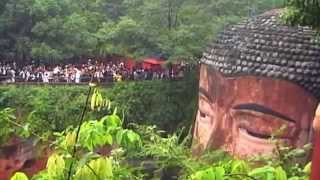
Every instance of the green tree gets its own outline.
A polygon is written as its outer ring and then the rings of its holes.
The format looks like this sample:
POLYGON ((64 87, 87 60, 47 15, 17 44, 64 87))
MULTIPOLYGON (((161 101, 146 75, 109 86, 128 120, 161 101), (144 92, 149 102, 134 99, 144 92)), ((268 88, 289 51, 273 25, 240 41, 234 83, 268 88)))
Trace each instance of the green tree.
POLYGON ((317 0, 286 0, 286 10, 283 16, 284 20, 289 24, 294 25, 304 25, 311 26, 318 29, 320 26, 320 2, 317 0))
POLYGON ((271 4, 269 0, 151 0, 101 0, 95 1, 75 0, 1 0, 0 11, 0 53, 1 58, 13 59, 21 61, 34 59, 53 62, 90 56, 100 56, 113 55, 130 56, 138 58, 142 57, 162 54, 167 58, 173 60, 186 60, 192 62, 200 56, 208 41, 215 38, 217 34, 226 24, 239 21, 242 17, 257 14, 268 9, 279 7, 283 0, 273 0, 271 4))

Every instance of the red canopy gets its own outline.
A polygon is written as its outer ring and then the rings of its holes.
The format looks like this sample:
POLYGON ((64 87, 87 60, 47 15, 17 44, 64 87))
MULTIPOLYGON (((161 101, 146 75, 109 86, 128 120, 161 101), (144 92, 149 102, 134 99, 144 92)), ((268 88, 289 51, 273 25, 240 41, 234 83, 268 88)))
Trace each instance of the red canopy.
POLYGON ((144 59, 143 62, 143 68, 145 69, 160 70, 162 69, 161 65, 162 65, 166 62, 163 60, 152 58, 146 58, 148 59, 144 59))
POLYGON ((134 60, 130 59, 127 59, 125 64, 126 68, 130 70, 131 71, 132 71, 135 65, 135 64, 134 60))
POLYGON ((165 63, 165 61, 164 60, 160 60, 152 58, 150 58, 143 60, 144 63, 148 63, 154 65, 161 65, 165 63))

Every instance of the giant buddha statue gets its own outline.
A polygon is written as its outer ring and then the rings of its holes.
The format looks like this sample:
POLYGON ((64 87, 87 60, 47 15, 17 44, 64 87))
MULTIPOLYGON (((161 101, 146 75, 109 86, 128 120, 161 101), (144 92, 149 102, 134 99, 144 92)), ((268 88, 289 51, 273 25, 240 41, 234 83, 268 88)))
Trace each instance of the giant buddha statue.
POLYGON ((201 60, 199 91, 199 105, 194 132, 194 149, 202 151, 209 148, 220 148, 237 157, 244 157, 272 153, 275 147, 270 141, 271 136, 279 142, 298 148, 312 141, 313 134, 312 129, 312 123, 320 96, 320 48, 315 39, 316 33, 311 28, 299 26, 293 27, 285 25, 280 21, 281 10, 273 10, 266 13, 238 24, 226 28, 213 43, 209 45, 201 60))

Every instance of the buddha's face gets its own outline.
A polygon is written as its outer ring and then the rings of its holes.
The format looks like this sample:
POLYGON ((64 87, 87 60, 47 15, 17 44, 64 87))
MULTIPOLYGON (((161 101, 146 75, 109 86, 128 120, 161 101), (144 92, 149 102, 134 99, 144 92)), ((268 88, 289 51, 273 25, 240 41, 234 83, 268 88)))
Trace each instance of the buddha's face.
POLYGON ((310 141, 312 128, 312 121, 316 107, 317 101, 314 97, 299 86, 287 81, 253 76, 243 76, 231 78, 227 78, 218 72, 203 64, 200 71, 199 96, 199 107, 195 126, 194 137, 195 148, 199 150, 210 148, 221 148, 236 156, 241 157, 272 153, 276 144, 269 142, 272 135, 278 142, 297 147, 301 147, 310 141))

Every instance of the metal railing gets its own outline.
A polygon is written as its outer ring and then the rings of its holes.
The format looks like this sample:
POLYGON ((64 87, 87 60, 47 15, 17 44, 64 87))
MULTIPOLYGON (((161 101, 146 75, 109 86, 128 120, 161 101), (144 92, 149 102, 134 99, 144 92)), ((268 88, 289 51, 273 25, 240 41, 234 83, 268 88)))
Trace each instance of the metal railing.
MULTIPOLYGON (((12 76, 0 76, 0 85, 8 85, 12 84, 17 85, 88 85, 89 81, 90 81, 90 77, 83 76, 80 80, 79 84, 74 81, 71 81, 69 82, 63 78, 60 77, 55 79, 56 78, 53 78, 49 79, 49 82, 43 82, 43 80, 38 78, 33 80, 31 79, 27 81, 21 77, 20 76, 16 76, 14 79, 14 81, 12 81, 12 76)), ((112 78, 101 78, 99 84, 106 85, 112 85, 114 82, 112 78)))

